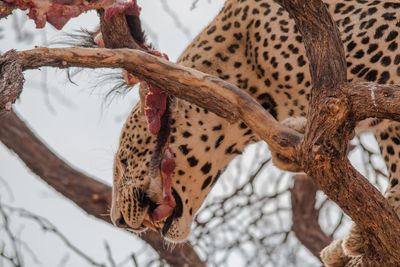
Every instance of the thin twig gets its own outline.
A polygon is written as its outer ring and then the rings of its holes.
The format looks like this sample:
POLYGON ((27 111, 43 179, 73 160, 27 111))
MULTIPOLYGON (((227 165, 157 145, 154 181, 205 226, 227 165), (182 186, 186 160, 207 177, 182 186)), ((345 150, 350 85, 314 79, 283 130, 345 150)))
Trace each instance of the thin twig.
POLYGON ((107 257, 110 263, 111 267, 115 267, 117 266, 114 259, 113 258, 111 249, 107 241, 105 241, 104 244, 107 255, 107 257))
POLYGON ((188 41, 191 41, 192 39, 190 32, 190 30, 186 27, 183 24, 180 20, 179 17, 179 15, 172 10, 166 0, 161 0, 161 3, 165 12, 168 14, 173 21, 177 29, 179 29, 185 36, 188 41))
POLYGON ((2 218, 3 222, 3 227, 10 241, 13 248, 14 254, 11 258, 15 259, 13 261, 13 262, 15 265, 16 266, 22 266, 22 259, 19 248, 18 249, 17 242, 18 242, 12 232, 10 228, 9 221, 9 219, 7 215, 4 211, 1 204, 0 205, 0 214, 2 218))
MULTIPOLYGON (((105 267, 106 265, 102 263, 97 262, 70 242, 67 237, 63 234, 47 219, 38 215, 32 213, 24 209, 12 207, 8 205, 2 204, 3 207, 19 214, 22 218, 26 218, 30 219, 34 221, 46 232, 50 232, 54 234, 63 241, 64 244, 76 254, 87 261, 89 263, 94 266, 105 267)), ((0 212, 2 212, 1 208, 0 212)))

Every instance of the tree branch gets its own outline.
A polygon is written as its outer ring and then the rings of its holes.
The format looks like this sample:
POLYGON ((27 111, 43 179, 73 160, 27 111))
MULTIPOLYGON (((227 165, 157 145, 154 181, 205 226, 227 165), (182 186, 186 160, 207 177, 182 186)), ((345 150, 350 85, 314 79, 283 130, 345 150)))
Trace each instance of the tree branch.
MULTIPOLYGON (((319 0, 275 0, 283 6, 295 20, 297 26, 302 34, 308 57, 310 61, 310 69, 313 85, 305 135, 301 145, 302 165, 307 174, 314 179, 320 188, 348 214, 361 229, 366 242, 361 244, 364 254, 363 263, 369 266, 382 265, 393 266, 400 261, 400 256, 398 252, 400 248, 400 221, 390 205, 376 189, 360 174, 353 168, 347 158, 347 144, 354 134, 354 130, 357 120, 353 115, 352 102, 341 87, 346 89, 346 67, 344 54, 339 32, 324 4, 319 0)), ((369 94, 373 103, 374 94, 369 94)))
POLYGON ((315 209, 315 199, 318 188, 313 181, 313 180, 305 175, 294 175, 294 185, 291 191, 292 215, 293 224, 292 229, 298 239, 315 257, 320 258, 320 251, 331 243, 332 239, 325 234, 320 227, 319 222, 318 224, 319 211, 315 209))
POLYGON ((369 117, 374 117, 383 119, 385 118, 389 118, 393 120, 400 121, 400 85, 391 85, 368 83, 346 83, 345 86, 340 90, 344 90, 346 95, 349 97, 352 104, 352 110, 351 112, 357 121, 365 119, 369 117))
POLYGON ((218 78, 165 60, 165 59, 153 56, 141 51, 126 49, 92 49, 75 47, 71 48, 47 48, 41 47, 36 49, 19 52, 8 51, 4 56, 10 53, 17 53, 22 70, 37 68, 43 66, 48 66, 64 68, 73 66, 95 68, 95 67, 124 68, 136 76, 147 81, 176 96, 196 104, 213 112, 231 122, 236 122, 239 118, 252 128, 259 137, 267 141, 271 149, 276 151, 293 162, 297 162, 295 147, 301 140, 301 134, 279 123, 261 106, 249 95, 237 87, 218 78))
MULTIPOLYGON (((105 47, 108 48, 122 48, 141 49, 140 45, 136 43, 136 42, 130 32, 127 21, 126 16, 121 14, 117 14, 110 18, 108 22, 105 21, 104 15, 105 11, 101 9, 98 11, 100 19, 100 28, 105 47)), ((137 21, 140 18, 132 16, 132 20, 134 17, 137 21)))
POLYGON ((24 78, 23 78, 21 65, 18 63, 18 59, 16 53, 5 53, 0 59, 0 112, 5 109, 10 110, 12 105, 19 96, 22 91, 23 82, 24 78))
POLYGON ((347 68, 344 51, 339 31, 335 22, 330 15, 324 3, 319 0, 274 0, 279 4, 287 11, 295 21, 298 28, 302 36, 308 58, 310 62, 309 66, 314 88, 321 88, 346 82, 347 68), (327 73, 332 74, 327 77, 327 73))
MULTIPOLYGON (((4 143, 9 149, 13 150, 32 171, 61 194, 75 203, 82 209, 89 214, 106 222, 111 223, 108 213, 109 208, 111 205, 111 188, 108 186, 72 168, 66 163, 60 159, 52 152, 34 135, 20 118, 13 112, 6 113, 4 112, 0 114, 0 141, 4 143)), ((165 246, 164 241, 160 235, 152 231, 147 231, 139 236, 157 251, 161 258, 165 259, 171 266, 205 266, 193 249, 190 243, 186 243, 181 246, 177 246, 172 249, 165 246)))

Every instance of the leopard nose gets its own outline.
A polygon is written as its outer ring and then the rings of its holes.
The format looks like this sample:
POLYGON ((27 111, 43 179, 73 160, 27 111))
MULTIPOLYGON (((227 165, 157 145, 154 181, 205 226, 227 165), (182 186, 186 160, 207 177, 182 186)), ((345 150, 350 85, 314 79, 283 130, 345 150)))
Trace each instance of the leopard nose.
POLYGON ((113 221, 112 221, 114 225, 120 228, 126 228, 128 227, 126 222, 124 218, 120 212, 119 215, 119 216, 115 218, 112 218, 113 221))

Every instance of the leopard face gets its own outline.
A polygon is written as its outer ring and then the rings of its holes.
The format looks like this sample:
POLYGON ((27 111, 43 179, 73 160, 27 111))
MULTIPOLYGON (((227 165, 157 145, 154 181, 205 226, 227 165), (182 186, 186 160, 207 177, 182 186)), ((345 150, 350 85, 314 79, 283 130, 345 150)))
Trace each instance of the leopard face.
MULTIPOLYGON (((211 113, 185 101, 177 99, 171 110, 171 134, 169 141, 175 157, 176 167, 172 181, 173 195, 177 204, 171 216, 154 226, 148 225, 148 213, 160 203, 159 192, 153 189, 159 181, 148 176, 150 159, 155 143, 155 137, 148 132, 146 121, 139 105, 135 107, 125 123, 121 135, 119 149, 115 156, 113 198, 111 214, 112 220, 115 224, 137 232, 143 231, 149 227, 160 231, 169 241, 180 242, 188 236, 194 215, 228 164, 236 155, 241 153, 247 144, 259 140, 243 122, 231 124, 211 113)), ((222 10, 209 26, 192 42, 179 59, 178 63, 214 75, 236 85, 251 95, 279 121, 292 117, 306 116, 311 85, 308 63, 302 39, 293 22, 285 11, 272 1, 266 0, 257 1, 253 0, 241 1, 227 0, 222 10)), ((325 2, 338 25, 345 48, 349 81, 369 81, 379 83, 399 83, 400 71, 400 51, 398 47, 400 27, 400 4, 388 1, 336 1, 330 0, 325 2)), ((391 180, 388 192, 393 192, 390 198, 395 199, 398 183, 397 174, 399 137, 393 136, 400 127, 395 123, 373 120, 362 124, 376 133, 380 142, 382 153, 389 168, 391 180)))
POLYGON ((149 222, 149 212, 161 203, 160 192, 154 192, 153 188, 157 187, 158 179, 151 178, 148 173, 148 169, 155 144, 155 136, 151 135, 147 129, 147 122, 139 104, 133 110, 123 128, 120 140, 120 145, 115 157, 114 166, 114 174, 113 197, 111 212, 112 221, 117 225, 139 233, 149 227, 159 231, 170 241, 177 242, 185 240, 190 231, 191 223, 196 212, 200 207, 213 185, 217 182, 225 167, 233 157, 241 153, 246 145, 255 140, 251 130, 242 123, 231 125, 212 113, 181 100, 176 100, 172 113, 170 144, 177 164, 173 177, 172 191, 177 204, 171 216, 164 221, 150 226, 143 221, 149 222))

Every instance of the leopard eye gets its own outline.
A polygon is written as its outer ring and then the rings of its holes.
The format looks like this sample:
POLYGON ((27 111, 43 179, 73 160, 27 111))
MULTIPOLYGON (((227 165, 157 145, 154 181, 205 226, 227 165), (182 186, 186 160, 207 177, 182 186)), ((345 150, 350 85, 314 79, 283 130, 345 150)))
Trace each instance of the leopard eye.
POLYGON ((125 158, 123 159, 122 160, 121 158, 120 163, 124 165, 125 169, 127 166, 127 159, 125 158))

